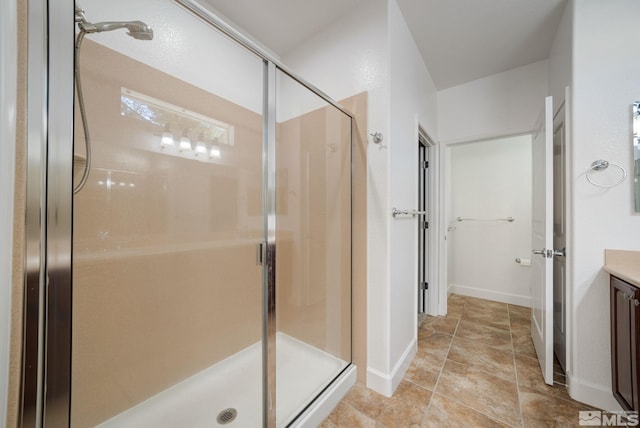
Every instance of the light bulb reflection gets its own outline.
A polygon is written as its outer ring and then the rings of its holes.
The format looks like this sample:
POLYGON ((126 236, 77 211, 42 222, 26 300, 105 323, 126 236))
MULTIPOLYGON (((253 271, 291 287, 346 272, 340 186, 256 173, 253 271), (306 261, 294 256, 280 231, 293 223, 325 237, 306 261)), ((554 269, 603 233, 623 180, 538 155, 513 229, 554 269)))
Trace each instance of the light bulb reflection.
POLYGON ((192 145, 191 141, 188 136, 184 136, 180 138, 179 151, 187 151, 192 149, 192 145))
POLYGON ((206 153, 207 150, 206 147, 205 143, 201 141, 199 141, 196 143, 195 150, 195 154, 197 155, 206 153))
POLYGON ((161 141, 160 146, 161 144, 161 148, 169 147, 173 147, 175 143, 174 141, 174 137, 172 133, 168 131, 164 131, 162 134, 161 141))
POLYGON ((217 145, 212 145, 209 155, 212 158, 218 158, 221 156, 221 152, 219 146, 217 145))

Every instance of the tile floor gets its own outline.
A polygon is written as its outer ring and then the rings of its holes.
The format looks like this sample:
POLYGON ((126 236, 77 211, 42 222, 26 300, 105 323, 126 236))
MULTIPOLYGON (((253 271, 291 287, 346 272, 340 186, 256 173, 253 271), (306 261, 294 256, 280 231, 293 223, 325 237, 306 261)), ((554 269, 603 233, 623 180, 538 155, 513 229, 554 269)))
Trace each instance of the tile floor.
POLYGON ((564 377, 559 366, 555 366, 554 377, 557 384, 552 387, 544 384, 530 336, 530 309, 512 305, 457 295, 449 295, 449 314, 445 317, 427 317, 418 328, 418 350, 415 358, 393 397, 387 398, 357 383, 321 426, 322 428, 347 427, 393 428, 398 427, 559 427, 578 426, 578 410, 593 410, 587 405, 571 400, 564 385, 564 377))

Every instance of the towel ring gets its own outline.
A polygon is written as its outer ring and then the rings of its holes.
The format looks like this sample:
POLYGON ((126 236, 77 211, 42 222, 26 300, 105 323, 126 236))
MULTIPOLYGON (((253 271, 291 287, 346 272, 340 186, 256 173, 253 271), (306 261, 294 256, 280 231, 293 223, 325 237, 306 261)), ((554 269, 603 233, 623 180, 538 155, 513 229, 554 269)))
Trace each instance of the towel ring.
POLYGON ((608 188, 616 186, 623 182, 625 180, 627 173, 625 169, 621 166, 617 164, 609 162, 605 160, 595 160, 591 165, 589 169, 586 174, 586 177, 589 182, 595 186, 604 188, 608 188), (597 183, 592 180, 591 175, 594 171, 600 172, 606 170, 610 165, 618 168, 622 173, 621 178, 616 182, 612 184, 603 184, 597 183))

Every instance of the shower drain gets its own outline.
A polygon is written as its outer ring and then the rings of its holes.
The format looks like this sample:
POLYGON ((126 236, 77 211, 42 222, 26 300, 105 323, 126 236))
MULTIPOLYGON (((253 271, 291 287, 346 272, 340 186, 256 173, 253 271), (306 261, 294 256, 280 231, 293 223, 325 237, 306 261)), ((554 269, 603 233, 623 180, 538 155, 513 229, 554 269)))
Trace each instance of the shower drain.
POLYGON ((222 425, 227 424, 231 422, 236 418, 237 414, 237 410, 233 408, 228 408, 223 410, 218 414, 217 418, 217 422, 222 425))

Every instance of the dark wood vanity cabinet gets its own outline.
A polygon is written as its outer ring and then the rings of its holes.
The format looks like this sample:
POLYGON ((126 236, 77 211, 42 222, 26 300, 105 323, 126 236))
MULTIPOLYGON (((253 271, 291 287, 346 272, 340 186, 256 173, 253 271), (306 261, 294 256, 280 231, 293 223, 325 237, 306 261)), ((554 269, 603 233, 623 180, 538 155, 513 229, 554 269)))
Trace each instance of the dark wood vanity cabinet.
POLYGON ((612 275, 610 280, 611 288, 611 336, 612 358, 612 384, 614 396, 624 409, 636 411, 640 410, 639 399, 640 369, 640 289, 612 275))

